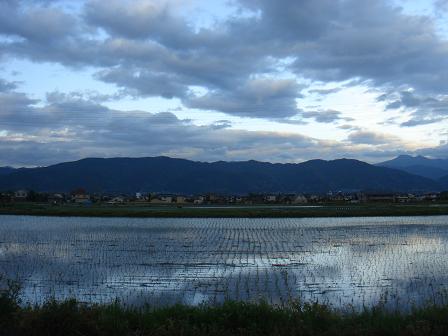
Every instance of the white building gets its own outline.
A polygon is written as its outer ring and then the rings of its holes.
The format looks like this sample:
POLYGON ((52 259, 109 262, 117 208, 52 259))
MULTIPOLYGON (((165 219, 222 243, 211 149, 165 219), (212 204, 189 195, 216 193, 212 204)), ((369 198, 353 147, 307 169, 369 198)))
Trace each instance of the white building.
POLYGON ((266 195, 265 197, 265 201, 270 202, 276 202, 277 200, 277 196, 275 195, 266 195))

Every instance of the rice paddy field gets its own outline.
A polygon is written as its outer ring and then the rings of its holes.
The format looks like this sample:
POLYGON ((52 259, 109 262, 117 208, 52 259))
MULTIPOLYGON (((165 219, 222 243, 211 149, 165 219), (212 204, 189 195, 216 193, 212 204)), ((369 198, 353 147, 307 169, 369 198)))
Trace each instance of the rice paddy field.
POLYGON ((429 302, 446 304, 448 283, 448 216, 408 217, 288 218, 102 218, 76 217, 0 216, 0 272, 4 279, 18 280, 22 286, 21 296, 24 303, 39 304, 51 298, 61 300, 72 298, 88 303, 108 303, 116 299, 128 305, 143 305, 164 306, 178 303, 196 305, 201 303, 218 304, 228 300, 256 302, 262 300, 272 304, 286 305, 293 300, 317 302, 337 308, 352 306, 356 308, 368 307, 380 303, 403 310, 429 302))

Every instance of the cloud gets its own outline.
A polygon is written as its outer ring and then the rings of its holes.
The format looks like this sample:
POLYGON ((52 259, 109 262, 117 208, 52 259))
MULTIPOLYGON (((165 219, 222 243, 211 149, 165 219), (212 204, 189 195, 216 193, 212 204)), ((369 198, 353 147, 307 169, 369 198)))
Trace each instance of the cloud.
POLYGON ((129 69, 117 68, 102 70, 96 74, 96 78, 109 83, 113 83, 124 89, 129 93, 138 96, 145 96, 149 97, 153 96, 166 98, 170 99, 176 97, 185 97, 189 87, 181 82, 183 81, 177 75, 169 73, 159 73, 137 69, 133 72, 129 71, 129 69))
MULTIPOLYGON (((445 94, 448 88, 448 43, 437 34, 432 18, 421 15, 408 15, 385 0, 374 1, 362 0, 309 0, 299 1, 241 0, 233 3, 253 15, 231 15, 206 28, 197 29, 182 16, 181 4, 177 2, 146 0, 128 1, 106 1, 90 0, 77 16, 57 6, 20 3, 12 0, 2 3, 0 33, 20 39, 0 42, 0 51, 5 54, 16 55, 38 61, 50 61, 72 66, 94 67, 100 69, 95 78, 133 91, 135 95, 183 98, 186 105, 207 110, 215 110, 239 116, 274 119, 289 118, 295 113, 293 101, 301 97, 300 89, 294 90, 294 79, 278 92, 272 87, 258 87, 258 96, 250 91, 256 78, 264 78, 264 86, 277 85, 282 81, 278 76, 281 67, 301 78, 322 82, 355 80, 372 86, 392 88, 399 86, 408 86, 427 94, 445 94), (184 98, 190 86, 201 86, 209 93, 204 96, 184 98)), ((320 94, 334 93, 337 88, 328 91, 314 91, 320 94)))
POLYGON ((350 133, 347 139, 349 142, 356 144, 379 145, 388 145, 399 144, 403 142, 396 136, 387 134, 364 130, 360 130, 350 133))
POLYGON ((434 4, 437 10, 446 11, 448 11, 448 1, 446 0, 436 0, 434 4))
POLYGON ((447 143, 443 143, 438 146, 427 148, 423 148, 416 151, 417 154, 436 158, 441 158, 448 159, 448 145, 447 143))
POLYGON ((17 88, 17 83, 13 82, 10 82, 0 78, 0 92, 5 92, 13 90, 17 88))
POLYGON ((19 1, 10 0, 12 1, 2 1, 0 4, 0 33, 9 36, 21 38, 36 43, 51 43, 76 33, 77 23, 74 17, 57 8, 46 6, 35 6, 31 0, 27 6, 21 6, 19 1))
POLYGON ((429 118, 424 118, 416 117, 418 118, 413 118, 407 121, 401 123, 400 125, 404 127, 409 127, 425 125, 437 123, 445 119, 440 117, 439 118, 435 118, 427 119, 429 118))
POLYGON ((39 101, 29 98, 26 94, 13 91, 7 91, 5 92, 0 92, 0 128, 3 130, 15 130, 17 129, 22 131, 30 128, 40 127, 48 122, 48 120, 39 120, 40 126, 38 124, 34 124, 34 113, 35 109, 33 105, 39 101))
POLYGON ((318 111, 305 111, 301 113, 302 117, 307 118, 313 118, 316 122, 325 123, 333 123, 340 120, 345 121, 352 121, 353 119, 354 118, 342 117, 341 118, 342 113, 340 111, 330 110, 320 110, 318 111))
POLYGON ((287 79, 272 79, 261 78, 249 80, 242 85, 228 90, 215 90, 207 93, 202 96, 191 96, 184 100, 184 104, 188 107, 207 110, 213 110, 244 117, 277 118, 286 118, 293 117, 299 112, 296 105, 296 98, 300 96, 300 87, 295 80, 287 79))
POLYGON ((358 126, 347 124, 342 124, 344 125, 339 125, 338 128, 344 130, 360 131, 362 129, 358 126))
POLYGON ((99 0, 88 1, 85 7, 84 14, 87 22, 94 28, 100 27, 106 31, 110 36, 119 36, 134 39, 146 39, 148 38, 175 46, 182 43, 183 38, 188 38, 188 33, 191 29, 183 18, 173 13, 173 4, 167 1, 141 0, 110 0, 106 2, 99 0))
POLYGON ((447 83, 443 79, 446 74, 445 70, 447 65, 447 43, 436 35, 433 23, 428 17, 420 16, 409 16, 404 14, 384 1, 352 1, 337 1, 338 7, 330 21, 332 26, 306 47, 299 50, 295 66, 296 71, 311 78, 326 81, 339 81, 357 78, 370 81, 377 85, 385 85, 389 86, 406 85, 427 91, 446 91, 447 83))
POLYGON ((228 120, 218 120, 211 124, 211 127, 214 129, 221 129, 230 128, 232 126, 232 122, 228 120))
MULTIPOLYGON (((206 126, 198 126, 171 113, 152 114, 144 111, 118 111, 103 106, 104 102, 122 98, 126 96, 176 98, 187 108, 215 111, 246 118, 262 118, 290 124, 351 122, 342 112, 322 107, 307 111, 298 107, 308 94, 327 95, 336 93, 341 87, 360 84, 384 94, 377 99, 402 116, 396 119, 404 128, 443 121, 447 119, 448 87, 448 42, 437 30, 435 19, 424 15, 409 15, 389 1, 351 0, 236 0, 232 2, 234 12, 204 27, 195 27, 183 11, 182 1, 128 0, 86 0, 84 6, 67 6, 67 2, 51 1, 24 1, 8 0, 0 3, 0 56, 2 60, 20 59, 61 64, 67 67, 89 69, 97 80, 115 85, 119 91, 115 94, 76 92, 66 93, 50 92, 45 100, 39 101, 17 90, 17 83, 0 80, 1 149, 15 154, 11 156, 27 164, 51 162, 55 159, 127 154, 136 156, 165 154, 205 160, 257 158, 265 160, 294 161, 315 157, 356 156, 360 158, 380 157, 408 149, 398 137, 373 132, 357 126, 344 124, 336 127, 351 132, 345 142, 324 141, 296 134, 284 134, 280 132, 250 132, 236 129, 227 121, 218 121, 206 126)), ((442 8, 446 1, 438 1, 437 5, 442 8)))
POLYGON ((91 156, 109 157, 120 156, 133 156, 137 157, 163 155, 206 161, 255 159, 264 161, 283 162, 298 162, 314 158, 337 158, 343 156, 370 160, 374 158, 388 156, 392 150, 398 150, 397 146, 392 145, 385 148, 373 146, 367 150, 362 146, 358 146, 351 143, 321 140, 299 134, 270 131, 250 131, 233 128, 228 120, 219 120, 209 125, 197 126, 187 119, 181 119, 171 112, 151 113, 144 111, 127 111, 110 109, 97 102, 77 93, 66 94, 57 92, 49 93, 45 102, 30 99, 24 94, 16 92, 0 94, 0 103, 7 108, 2 109, 1 124, 3 130, 0 134, 0 165, 44 165, 91 156))
POLYGON ((323 96, 330 94, 336 93, 342 90, 342 88, 336 87, 338 88, 324 89, 315 89, 309 90, 309 93, 313 94, 314 93, 320 95, 325 95, 323 96))
MULTIPOLYGON (((446 73, 447 57, 446 42, 437 36, 431 19, 424 16, 410 16, 384 1, 351 0, 345 1, 315 0, 274 2, 267 0, 240 0, 240 5, 260 14, 256 16, 233 16, 213 27, 197 31, 185 22, 180 15, 175 15, 168 2, 142 0, 134 1, 88 1, 81 17, 93 28, 106 29, 111 40, 131 41, 138 39, 143 49, 149 40, 167 49, 174 58, 183 55, 187 60, 201 55, 204 65, 215 57, 218 70, 219 63, 226 64, 226 58, 232 56, 228 63, 241 71, 241 65, 260 64, 268 57, 280 58, 291 57, 295 59, 291 69, 300 75, 304 75, 316 80, 342 80, 358 78, 375 81, 379 84, 404 84, 441 91, 447 85, 443 79, 446 73)), ((27 39, 30 44, 40 39, 34 34, 42 34, 56 42, 75 32, 72 28, 81 25, 70 15, 50 6, 45 7, 9 5, 7 1, 3 9, 5 16, 3 32, 16 34, 27 39), (25 29, 30 32, 20 32, 25 29)), ((91 46, 87 52, 97 53, 108 46, 102 41, 84 37, 79 30, 76 42, 79 46, 91 46)), ((21 49, 14 49, 15 43, 10 44, 11 52, 33 53, 32 46, 23 41, 21 49)), ((58 55, 63 63, 68 61, 67 56, 78 62, 82 57, 74 55, 58 55)), ((134 61, 131 56, 128 60, 116 58, 115 65, 134 61)), ((51 59, 54 48, 47 51, 51 59)), ((87 51, 80 47, 79 55, 87 51)), ((249 74, 253 67, 249 67, 245 75, 249 74)))
POLYGON ((410 127, 435 123, 444 120, 448 118, 448 95, 419 95, 412 91, 400 91, 398 92, 391 92, 382 95, 377 99, 387 102, 386 110, 397 109, 401 109, 409 113, 410 117, 407 121, 401 123, 400 125, 406 127, 410 127))

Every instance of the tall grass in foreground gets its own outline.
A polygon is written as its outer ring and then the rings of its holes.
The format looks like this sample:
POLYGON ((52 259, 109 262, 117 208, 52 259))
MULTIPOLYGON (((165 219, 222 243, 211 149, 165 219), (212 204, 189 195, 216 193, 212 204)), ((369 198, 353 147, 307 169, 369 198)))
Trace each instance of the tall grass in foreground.
POLYGON ((273 306, 263 302, 257 303, 249 303, 229 301, 221 305, 213 306, 203 305, 194 307, 181 305, 161 308, 144 307, 140 308, 126 306, 116 302, 106 305, 86 305, 73 300, 59 302, 51 300, 40 306, 20 305, 19 288, 14 282, 9 282, 7 288, 0 292, 0 335, 37 335, 65 335, 69 336, 90 335, 448 335, 448 305, 429 304, 406 313, 388 310, 381 304, 373 308, 367 308, 360 312, 350 309, 343 311, 333 309, 323 304, 294 302, 285 307, 273 306))

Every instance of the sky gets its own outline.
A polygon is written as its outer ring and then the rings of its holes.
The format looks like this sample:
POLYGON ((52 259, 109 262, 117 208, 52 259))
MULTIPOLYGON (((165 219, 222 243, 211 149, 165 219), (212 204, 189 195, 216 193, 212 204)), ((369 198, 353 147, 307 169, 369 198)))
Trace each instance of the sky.
POLYGON ((404 154, 448 159, 448 0, 190 0, 26 0, 0 0, 0 166, 42 166, 89 157, 137 157, 162 155, 201 161, 227 161, 254 160, 276 162, 299 162, 318 158, 328 160, 346 157, 376 163, 404 154))

